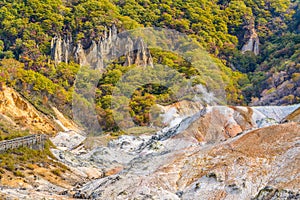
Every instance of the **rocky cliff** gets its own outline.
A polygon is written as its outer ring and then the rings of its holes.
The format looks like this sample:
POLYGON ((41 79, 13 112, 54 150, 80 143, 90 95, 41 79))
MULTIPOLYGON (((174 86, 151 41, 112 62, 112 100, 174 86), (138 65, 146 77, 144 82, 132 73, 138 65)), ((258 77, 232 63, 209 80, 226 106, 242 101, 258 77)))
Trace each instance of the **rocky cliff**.
POLYGON ((247 42, 244 44, 242 48, 242 52, 250 51, 257 55, 259 54, 259 42, 260 44, 259 38, 256 32, 255 28, 254 21, 252 21, 249 26, 246 27, 246 31, 247 30, 245 35, 244 38, 247 42))
POLYGON ((56 133, 59 129, 53 121, 48 117, 41 113, 36 109, 26 100, 17 92, 14 89, 4 86, 0 92, 0 116, 1 120, 24 129, 27 129, 34 133, 41 133, 52 134, 56 133))
POLYGON ((116 27, 113 26, 103 33, 99 40, 91 40, 88 47, 84 48, 83 41, 73 42, 72 36, 68 35, 58 36, 54 37, 51 42, 51 56, 55 63, 57 64, 61 62, 68 62, 72 60, 78 63, 83 66, 90 66, 94 68, 102 69, 105 68, 105 65, 112 61, 124 56, 125 58, 125 65, 130 65, 134 64, 140 66, 153 65, 152 58, 149 50, 141 38, 135 38, 126 33, 118 34, 116 27))
POLYGON ((57 108, 53 107, 51 108, 53 111, 53 116, 49 116, 43 113, 37 109, 28 101, 14 89, 3 85, 0 91, 0 122, 2 122, 24 130, 27 130, 32 133, 42 133, 52 135, 56 135, 60 131, 74 131, 80 133, 81 129, 71 120, 66 118, 57 108))
POLYGON ((284 71, 276 72, 274 73, 270 72, 266 72, 266 76, 269 77, 262 83, 267 87, 261 92, 261 96, 258 101, 256 101, 252 102, 252 105, 260 105, 258 106, 267 105, 287 105, 291 104, 296 103, 299 101, 300 91, 300 77, 298 72, 296 68, 290 67, 284 71))

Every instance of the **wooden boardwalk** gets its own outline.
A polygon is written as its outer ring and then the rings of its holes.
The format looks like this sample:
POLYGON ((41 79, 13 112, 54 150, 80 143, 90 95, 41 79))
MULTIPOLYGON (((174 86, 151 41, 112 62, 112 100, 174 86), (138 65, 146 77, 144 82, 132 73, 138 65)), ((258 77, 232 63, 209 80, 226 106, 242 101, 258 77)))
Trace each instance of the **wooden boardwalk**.
POLYGON ((44 146, 45 141, 47 140, 47 136, 43 134, 34 134, 29 136, 19 137, 14 139, 8 140, 0 141, 0 152, 6 151, 10 149, 13 149, 21 147, 38 148, 43 148, 44 146))

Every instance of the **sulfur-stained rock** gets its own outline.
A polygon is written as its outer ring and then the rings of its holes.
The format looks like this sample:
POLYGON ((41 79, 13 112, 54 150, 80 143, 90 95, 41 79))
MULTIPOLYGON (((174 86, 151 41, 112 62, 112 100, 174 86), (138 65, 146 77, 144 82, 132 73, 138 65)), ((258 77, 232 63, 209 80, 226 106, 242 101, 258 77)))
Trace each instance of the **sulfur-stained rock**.
POLYGON ((41 113, 37 110, 27 101, 19 94, 13 89, 8 87, 3 86, 3 90, 0 93, 0 111, 2 114, 2 118, 5 118, 7 122, 12 121, 19 126, 23 128, 27 128, 33 132, 39 132, 43 133, 52 134, 56 133, 59 129, 55 125, 52 120, 45 115, 41 113))
MULTIPOLYGON (((186 147, 177 151, 161 154, 150 154, 143 158, 133 160, 129 168, 119 174, 90 182, 79 189, 77 195, 84 194, 86 199, 97 196, 102 198, 121 199, 146 198, 163 199, 167 196, 172 199, 250 199, 255 197, 259 192, 263 188, 270 184, 277 188, 284 188, 284 190, 289 192, 283 192, 276 194, 286 200, 291 193, 295 196, 299 193, 300 178, 296 175, 299 174, 299 153, 297 145, 300 128, 298 123, 288 123, 290 124, 279 125, 258 129, 230 139, 224 142, 218 142, 213 144, 186 147)), ((174 138, 168 139, 177 142, 174 138)))

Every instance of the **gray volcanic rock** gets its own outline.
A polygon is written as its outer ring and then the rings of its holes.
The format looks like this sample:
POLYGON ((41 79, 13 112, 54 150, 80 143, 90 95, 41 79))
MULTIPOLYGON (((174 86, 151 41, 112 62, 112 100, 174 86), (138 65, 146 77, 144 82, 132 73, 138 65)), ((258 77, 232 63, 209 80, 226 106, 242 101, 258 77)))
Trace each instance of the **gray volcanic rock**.
POLYGON ((251 51, 256 55, 260 54, 259 53, 259 38, 254 28, 253 27, 250 31, 250 38, 249 38, 247 43, 242 47, 242 52, 251 51))
POLYGON ((255 25, 254 19, 251 19, 249 25, 245 27, 247 29, 246 32, 245 36, 244 36, 247 41, 242 48, 242 52, 250 51, 254 53, 255 55, 259 55, 259 48, 260 42, 257 32, 256 34, 255 25))
POLYGON ((291 191, 295 193, 299 193, 299 157, 299 134, 300 128, 298 123, 273 126, 272 128, 265 128, 246 133, 242 135, 217 144, 195 146, 184 148, 180 150, 161 154, 150 154, 146 156, 135 159, 131 164, 131 166, 119 174, 96 180, 86 184, 77 191, 75 197, 79 197, 95 199, 141 199, 145 198, 160 199, 164 199, 167 197, 170 199, 249 199, 255 197, 259 192, 263 188, 270 184, 277 188, 282 188, 291 191))
POLYGON ((71 36, 67 35, 63 36, 57 36, 52 39, 51 44, 51 56, 55 63, 65 62, 68 63, 71 59, 83 66, 88 66, 102 70, 105 66, 107 62, 108 63, 125 55, 125 65, 130 65, 135 64, 138 66, 153 66, 153 63, 151 55, 147 47, 144 42, 141 38, 134 38, 128 34, 124 33, 118 34, 115 26, 110 27, 107 32, 105 31, 98 41, 92 40, 90 46, 85 48, 80 40, 77 44, 73 41, 71 36))
MULTIPOLYGON (((70 199, 74 198, 89 199, 186 199, 224 199, 228 200, 253 199, 295 199, 299 198, 300 173, 299 164, 299 140, 300 126, 297 122, 281 124, 283 122, 297 121, 299 105, 278 107, 274 106, 268 107, 210 106, 202 108, 201 105, 188 102, 181 102, 164 108, 163 118, 169 126, 153 134, 134 136, 125 135, 108 142, 108 145, 100 145, 90 150, 85 148, 83 140, 85 136, 81 136, 78 132, 69 130, 76 128, 62 126, 65 131, 52 138, 53 142, 58 145, 58 149, 51 149, 55 157, 72 171, 71 176, 79 180, 73 188, 46 188, 46 182, 40 190, 30 189, 25 190, 3 189, 2 193, 11 197, 31 198, 34 194, 47 198, 53 193, 54 199, 70 199)), ((64 124, 68 123, 60 117, 64 124)), ((71 174, 63 174, 68 177, 71 174)))
POLYGON ((289 191, 295 194, 299 194, 299 144, 299 135, 300 129, 299 124, 293 123, 268 127, 273 123, 259 123, 263 120, 270 119, 277 123, 297 108, 297 106, 280 108, 268 107, 251 108, 243 107, 228 107, 216 106, 206 108, 194 115, 186 118, 176 125, 165 129, 152 136, 123 136, 109 144, 105 153, 96 155, 95 159, 103 159, 104 164, 109 157, 114 157, 116 162, 122 164, 123 170, 114 175, 92 181, 76 190, 74 197, 97 199, 226 199, 248 199, 256 197, 261 189, 269 185, 289 191), (225 133, 226 127, 233 127, 235 132, 239 127, 241 133, 229 135, 225 133), (118 155, 110 154, 117 151, 118 155), (265 128, 258 128, 265 125, 265 128))
POLYGON ((276 105, 280 106, 284 105, 288 105, 300 102, 297 100, 300 95, 300 79, 293 78, 297 75, 297 69, 292 67, 288 67, 285 71, 281 71, 273 73, 269 71, 266 72, 266 77, 268 77, 263 83, 266 87, 260 94, 261 97, 252 103, 253 106, 276 105))
POLYGON ((258 195, 252 200, 262 200, 267 199, 274 200, 279 199, 296 200, 300 199, 300 193, 295 193, 291 191, 284 190, 280 190, 272 187, 273 186, 266 186, 266 187, 259 191, 258 195))

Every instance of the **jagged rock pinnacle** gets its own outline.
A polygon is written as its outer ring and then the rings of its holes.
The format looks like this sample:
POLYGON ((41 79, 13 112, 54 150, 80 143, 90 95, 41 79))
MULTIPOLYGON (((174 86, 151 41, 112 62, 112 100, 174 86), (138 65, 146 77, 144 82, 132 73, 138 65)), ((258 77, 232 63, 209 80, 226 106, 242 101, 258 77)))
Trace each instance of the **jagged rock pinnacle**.
POLYGON ((71 37, 65 36, 56 36, 52 39, 51 44, 51 58, 57 66, 60 62, 64 62, 68 63, 71 59, 83 66, 89 66, 93 68, 101 69, 105 68, 105 65, 113 60, 117 59, 122 56, 126 57, 125 65, 130 65, 134 64, 138 66, 153 66, 152 58, 150 52, 145 43, 141 38, 131 38, 130 35, 119 37, 117 33, 117 29, 114 25, 104 32, 103 36, 98 41, 92 40, 91 44, 88 48, 84 48, 80 41, 76 43, 73 43, 71 37))

